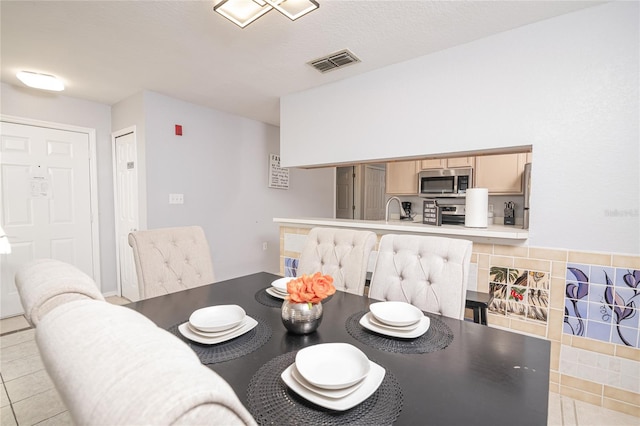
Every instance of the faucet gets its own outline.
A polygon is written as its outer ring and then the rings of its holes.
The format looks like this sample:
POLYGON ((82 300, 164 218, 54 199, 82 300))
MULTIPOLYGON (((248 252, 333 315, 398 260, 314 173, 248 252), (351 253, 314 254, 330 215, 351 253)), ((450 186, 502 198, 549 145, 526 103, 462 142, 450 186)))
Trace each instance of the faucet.
POLYGON ((386 203, 385 210, 385 222, 388 223, 389 221, 389 207, 392 200, 396 200, 398 204, 401 214, 402 216, 402 208, 401 201, 398 197, 394 196, 388 199, 386 203))

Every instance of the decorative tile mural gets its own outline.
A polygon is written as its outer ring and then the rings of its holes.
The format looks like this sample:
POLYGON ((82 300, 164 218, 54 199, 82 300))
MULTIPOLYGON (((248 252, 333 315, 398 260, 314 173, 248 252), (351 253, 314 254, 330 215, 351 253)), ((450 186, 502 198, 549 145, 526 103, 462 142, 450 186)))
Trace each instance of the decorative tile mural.
POLYGON ((568 264, 566 275, 564 315, 563 333, 569 334, 636 348, 640 347, 640 313, 637 306, 640 301, 640 270, 607 267, 584 264, 568 264))
POLYGON ((297 270, 298 264, 298 259, 296 258, 285 257, 284 260, 284 276, 287 277, 296 277, 297 270))
POLYGON ((494 313, 537 322, 546 323, 548 318, 550 281, 548 273, 535 271, 501 267, 490 267, 490 294, 492 298, 488 309, 494 313))

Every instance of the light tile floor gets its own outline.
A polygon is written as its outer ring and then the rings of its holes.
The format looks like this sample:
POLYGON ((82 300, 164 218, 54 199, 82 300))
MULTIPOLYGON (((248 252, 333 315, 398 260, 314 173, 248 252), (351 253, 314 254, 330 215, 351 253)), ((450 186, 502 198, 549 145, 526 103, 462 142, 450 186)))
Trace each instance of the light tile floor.
MULTIPOLYGON (((2 381, 0 392, 0 426, 28 425, 53 426, 73 425, 73 422, 51 380, 44 369, 34 339, 34 331, 22 316, 0 320, 0 377, 2 381)), ((572 399, 555 393, 550 392, 548 426, 640 426, 640 419, 635 417, 572 399)), ((128 300, 120 298, 107 298, 110 302, 120 304, 128 303, 128 300)))

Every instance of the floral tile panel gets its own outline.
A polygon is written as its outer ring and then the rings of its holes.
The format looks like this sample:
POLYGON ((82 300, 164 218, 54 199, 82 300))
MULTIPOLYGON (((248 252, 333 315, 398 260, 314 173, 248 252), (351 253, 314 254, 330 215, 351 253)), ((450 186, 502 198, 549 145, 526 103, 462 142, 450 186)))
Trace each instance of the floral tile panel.
POLYGON ((284 260, 284 276, 287 277, 296 277, 298 264, 298 259, 296 258, 285 257, 284 260))
POLYGON ((640 346, 640 270, 607 267, 595 265, 581 264, 568 264, 566 273, 564 319, 563 332, 569 334, 636 348, 640 346))
POLYGON ((490 267, 490 293, 492 297, 489 308, 492 313, 504 315, 524 320, 528 320, 546 323, 548 318, 550 278, 548 273, 543 272, 501 267, 490 267))

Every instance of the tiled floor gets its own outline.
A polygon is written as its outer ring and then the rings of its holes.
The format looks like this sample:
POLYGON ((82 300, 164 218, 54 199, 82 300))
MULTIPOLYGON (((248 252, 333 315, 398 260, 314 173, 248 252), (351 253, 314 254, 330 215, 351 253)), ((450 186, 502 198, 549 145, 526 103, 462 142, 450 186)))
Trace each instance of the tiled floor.
MULTIPOLYGON (((2 380, 2 387, 0 391, 0 426, 26 425, 54 426, 73 425, 72 420, 46 372, 41 361, 34 339, 34 332, 23 317, 0 320, 0 376, 2 380)), ((640 422, 638 418, 551 393, 549 397, 549 426, 626 426, 639 426, 640 422)), ((127 299, 117 298, 107 298, 110 302, 119 304, 128 303, 127 299)))

